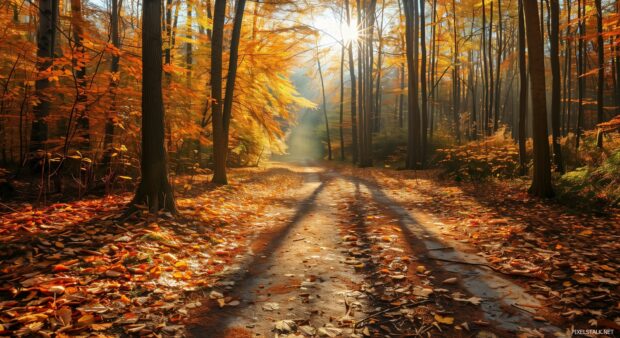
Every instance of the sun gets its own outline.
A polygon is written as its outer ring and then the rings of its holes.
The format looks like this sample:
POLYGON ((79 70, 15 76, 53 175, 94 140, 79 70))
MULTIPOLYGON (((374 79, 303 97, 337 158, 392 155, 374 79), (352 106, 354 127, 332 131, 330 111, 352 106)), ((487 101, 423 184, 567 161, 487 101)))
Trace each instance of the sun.
POLYGON ((356 41, 359 37, 359 32, 357 28, 357 24, 356 20, 352 20, 350 24, 344 23, 342 23, 341 28, 341 35, 345 43, 348 43, 352 41, 356 41))

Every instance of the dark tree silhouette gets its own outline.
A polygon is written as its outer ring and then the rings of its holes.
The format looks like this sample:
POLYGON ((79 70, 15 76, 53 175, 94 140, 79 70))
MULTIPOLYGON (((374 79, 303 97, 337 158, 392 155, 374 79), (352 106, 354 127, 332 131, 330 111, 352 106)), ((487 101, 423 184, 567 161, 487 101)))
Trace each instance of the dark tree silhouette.
POLYGON ((135 196, 131 203, 132 206, 146 204, 151 212, 162 210, 176 214, 177 210, 172 188, 168 179, 167 153, 164 146, 164 110, 162 90, 162 61, 161 0, 144 0, 143 4, 142 61, 143 59, 142 82, 142 117, 141 168, 141 179, 135 196))
POLYGON ((524 13, 526 25, 526 30, 530 76, 530 85, 532 106, 534 110, 533 113, 532 128, 534 152, 534 172, 532 184, 529 191, 534 195, 541 197, 552 197, 554 194, 551 182, 551 174, 547 126, 546 90, 545 83, 544 56, 544 46, 541 34, 541 26, 538 15, 538 6, 535 0, 524 0, 524 13))

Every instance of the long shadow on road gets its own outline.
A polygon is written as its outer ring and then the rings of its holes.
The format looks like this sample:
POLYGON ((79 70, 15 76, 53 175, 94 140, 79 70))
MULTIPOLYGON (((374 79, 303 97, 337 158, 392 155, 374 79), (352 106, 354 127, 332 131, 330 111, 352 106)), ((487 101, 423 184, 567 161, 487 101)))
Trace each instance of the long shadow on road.
POLYGON ((484 259, 476 255, 472 255, 458 250, 458 243, 450 243, 455 249, 451 251, 447 250, 436 250, 446 247, 445 239, 437 238, 436 234, 428 230, 424 221, 418 219, 397 202, 387 196, 375 182, 351 176, 345 177, 356 184, 361 184, 367 188, 375 201, 389 208, 397 218, 399 226, 409 246, 416 252, 420 252, 436 266, 445 271, 455 273, 461 276, 462 286, 470 293, 483 299, 481 306, 486 320, 493 322, 494 326, 506 331, 517 332, 522 328, 536 328, 552 332, 560 330, 556 327, 533 320, 533 315, 516 309, 521 305, 541 306, 540 302, 526 293, 524 289, 496 273, 485 268, 468 264, 451 263, 440 260, 477 263, 484 263, 484 259))
POLYGON ((238 285, 230 296, 234 298, 243 300, 241 306, 217 308, 212 301, 201 308, 192 318, 188 326, 189 333, 194 337, 225 337, 230 325, 247 305, 256 302, 256 295, 253 291, 257 287, 255 277, 266 271, 276 262, 277 258, 273 254, 279 249, 286 238, 313 209, 317 198, 329 183, 327 179, 321 180, 318 174, 309 174, 306 178, 306 185, 316 186, 310 195, 301 202, 295 213, 288 223, 279 229, 261 233, 254 243, 253 257, 235 274, 226 277, 227 281, 234 281, 238 285))

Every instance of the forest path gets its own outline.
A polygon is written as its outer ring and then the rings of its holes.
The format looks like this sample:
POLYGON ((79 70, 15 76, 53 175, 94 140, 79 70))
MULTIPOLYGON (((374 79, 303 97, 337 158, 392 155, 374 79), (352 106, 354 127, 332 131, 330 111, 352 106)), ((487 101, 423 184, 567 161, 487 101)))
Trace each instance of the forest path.
POLYGON ((275 328, 282 333, 297 331, 332 336, 339 335, 350 336, 353 331, 350 327, 356 320, 360 320, 369 309, 365 300, 366 295, 353 287, 361 283, 363 276, 354 272, 354 268, 347 260, 346 255, 339 251, 339 245, 337 205, 344 203, 343 197, 323 175, 312 173, 307 176, 303 188, 306 197, 301 203, 290 221, 273 232, 262 233, 255 239, 249 254, 246 274, 230 277, 236 284, 230 297, 239 301, 239 306, 219 308, 211 307, 205 315, 205 321, 190 331, 194 336, 205 337, 271 337, 275 328))
POLYGON ((537 329, 550 333, 559 329, 535 320, 532 309, 541 307, 540 302, 511 280, 483 266, 486 262, 463 243, 441 236, 441 229, 430 215, 408 210, 390 198, 371 182, 345 175, 333 169, 324 169, 322 173, 307 174, 302 190, 305 198, 289 221, 254 238, 245 264, 246 270, 222 283, 218 292, 226 293, 221 287, 228 286, 228 305, 220 308, 214 301, 198 315, 200 323, 189 330, 196 337, 355 337, 385 335, 428 334, 447 337, 474 336, 484 337, 513 336, 524 330, 537 329))

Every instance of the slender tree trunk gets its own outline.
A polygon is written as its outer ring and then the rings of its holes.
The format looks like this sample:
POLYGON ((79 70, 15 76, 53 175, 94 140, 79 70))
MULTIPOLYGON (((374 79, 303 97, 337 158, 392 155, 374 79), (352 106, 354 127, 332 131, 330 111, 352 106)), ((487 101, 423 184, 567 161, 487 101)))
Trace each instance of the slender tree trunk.
POLYGON ((554 194, 551 182, 551 174, 547 126, 546 92, 544 62, 544 44, 541 35, 541 28, 542 24, 538 18, 538 10, 536 0, 524 0, 524 9, 528 50, 528 55, 530 78, 530 85, 532 105, 535 109, 533 115, 532 127, 534 151, 534 173, 530 193, 539 197, 552 197, 554 194))
MULTIPOLYGON (((186 41, 185 46, 185 52, 186 78, 186 82, 187 88, 192 88, 192 80, 193 58, 193 48, 192 43, 186 41)), ((192 6, 189 2, 187 5, 186 32, 186 37, 189 41, 193 39, 192 28, 192 18, 193 10, 192 6)), ((187 98, 188 101, 187 105, 188 111, 192 112, 193 104, 191 98, 187 98)), ((196 163, 200 163, 198 153, 195 158, 196 163)), ((199 135, 197 142, 199 145, 200 141, 200 137, 199 135)))
POLYGON ((523 6, 523 2, 528 0, 518 0, 518 48, 519 70, 519 103, 518 126, 518 141, 519 147, 520 173, 523 177, 527 172, 526 137, 526 118, 527 116, 528 86, 525 50, 525 26, 523 6))
MULTIPOLYGON (((604 49, 603 26, 603 18, 601 0, 595 0, 595 4, 597 13, 597 45, 598 67, 597 99, 597 124, 603 123, 605 119, 604 108, 604 99, 603 92, 604 94, 605 71, 604 49)), ((603 133, 599 131, 597 138, 597 146, 602 149, 603 146, 603 133)))
MULTIPOLYGON (((601 0, 594 0, 597 14, 597 41, 598 71, 597 96, 597 124, 603 123, 605 119, 604 108, 604 97, 603 95, 604 91, 605 71, 604 48, 603 27, 603 18, 601 0)), ((602 136, 597 144, 602 148, 602 136)))
POLYGON ((161 12, 161 0, 143 0, 142 58, 143 62, 142 81, 142 116, 141 179, 134 198, 131 203, 132 206, 146 204, 151 212, 162 210, 176 214, 177 210, 172 189, 168 179, 167 155, 164 145, 164 121, 165 117, 162 90, 162 55, 161 12))
POLYGON ((585 38, 585 0, 578 0, 578 19, 579 23, 578 25, 579 29, 578 52, 577 64, 578 82, 578 110, 577 123, 575 132, 576 136, 576 149, 578 149, 580 145, 581 132, 584 109, 583 104, 585 85, 585 79, 582 75, 584 74, 585 54, 585 46, 584 42, 585 38))
POLYGON ((418 95, 418 80, 417 67, 418 53, 417 49, 418 45, 417 41, 418 35, 417 24, 417 5, 416 1, 410 0, 403 0, 406 17, 406 36, 408 75, 408 139, 407 150, 406 169, 416 169, 419 163, 420 129, 418 95))
MULTIPOLYGON (((399 71, 400 88, 400 92, 398 96, 398 124, 400 128, 404 128, 404 119, 403 115, 404 105, 404 99, 405 77, 405 63, 401 63, 399 71)), ((403 15, 402 10, 401 0, 398 0, 399 17, 399 29, 400 45, 400 49, 401 53, 405 53, 406 50, 405 37, 401 29, 400 28, 403 24, 402 19, 403 15)))
POLYGON ((232 109, 237 70, 238 70, 238 51, 240 42, 243 17, 246 0, 238 0, 236 6, 233 27, 230 44, 230 53, 228 70, 222 116, 221 121, 221 125, 215 122, 215 113, 214 116, 214 123, 213 127, 214 133, 214 138, 213 142, 215 167, 213 181, 214 183, 223 184, 228 184, 227 178, 226 167, 228 153, 229 137, 230 122, 232 115, 232 109), (215 139, 215 132, 216 128, 221 130, 222 137, 215 139))
POLYGON ((344 69, 345 49, 344 40, 341 49, 340 72, 340 89, 339 112, 339 124, 340 146, 340 157, 343 162, 345 159, 345 152, 344 135, 343 130, 344 132, 344 69))
POLYGON ((317 43, 317 53, 316 55, 318 71, 321 85, 322 101, 323 112, 325 121, 326 135, 327 140, 328 156, 328 160, 332 161, 332 153, 330 133, 328 117, 324 81, 318 47, 317 43))
POLYGON ((493 54, 492 37, 493 33, 494 3, 496 1, 491 1, 490 6, 489 26, 488 45, 488 50, 487 57, 488 55, 489 78, 488 97, 489 95, 488 121, 487 120, 488 131, 488 135, 490 135, 492 131, 491 122, 494 117, 496 113, 494 110, 495 106, 494 85, 493 54))
POLYGON ((453 119, 455 136, 458 143, 460 143, 461 139, 460 124, 460 82, 459 51, 457 31, 457 21, 456 4, 455 0, 452 0, 453 14, 453 75, 453 119))
MULTIPOLYGON (((165 45, 164 50, 165 51, 164 58, 165 59, 164 63, 168 66, 171 62, 172 34, 172 0, 166 0, 165 6, 164 27, 166 35, 166 40, 164 44, 165 45)), ((168 79, 170 73, 166 72, 166 78, 168 79)))
POLYGON ((366 88, 365 103, 364 131, 365 135, 364 150, 364 155, 360 164, 361 167, 371 167, 373 162, 372 153, 373 122, 376 112, 374 111, 373 80, 374 53, 373 46, 373 38, 376 21, 375 19, 376 9, 376 0, 370 0, 365 7, 365 18, 368 35, 367 35, 365 47, 366 51, 365 66, 367 71, 365 73, 367 78, 365 81, 366 88))
POLYGON ((426 37, 425 33, 426 29, 425 20, 425 0, 419 0, 420 12, 420 33, 421 55, 420 73, 421 93, 421 105, 422 109, 421 114, 421 137, 420 161, 421 167, 425 165, 428 138, 427 134, 428 124, 427 76, 426 37))
MULTIPOLYGON (((39 75, 52 66, 54 57, 54 44, 56 31, 54 23, 54 13, 57 11, 53 8, 59 4, 56 0, 39 0, 38 7, 39 11, 37 35, 37 57, 36 68, 39 75)), ((29 149, 32 152, 39 150, 47 150, 46 143, 48 139, 48 125, 47 118, 49 114, 51 103, 46 91, 50 84, 47 76, 38 76, 35 82, 35 95, 39 102, 33 108, 33 118, 31 130, 31 136, 29 149)))
POLYGON ((122 5, 122 0, 111 0, 111 24, 110 22, 111 38, 112 44, 116 49, 112 54, 110 70, 112 74, 112 78, 110 82, 110 99, 111 97, 110 111, 108 112, 105 124, 105 132, 103 144, 104 151, 103 162, 104 167, 109 165, 111 161, 111 157, 114 152, 113 143, 115 120, 114 120, 117 115, 117 97, 116 97, 120 80, 119 68, 120 60, 120 35, 119 31, 120 13, 120 9, 122 5))
POLYGON ((404 99, 405 77, 405 65, 401 63, 399 72, 400 84, 400 93, 398 99, 398 122, 400 129, 404 128, 404 99))
POLYGON ((556 171, 563 173, 564 171, 560 141, 560 121, 561 87, 560 62, 559 49, 559 14, 560 16, 559 0, 550 0, 550 12, 549 14, 551 23, 550 36, 550 52, 552 76, 552 93, 551 112, 552 134, 553 160, 556 171))
MULTIPOLYGON (((437 68, 437 43, 436 39, 437 33, 437 0, 432 0, 432 17, 431 40, 431 58, 430 81, 431 88, 430 103, 430 107, 429 136, 432 140, 434 128, 434 121, 436 113, 436 96, 437 90, 435 84, 435 80, 437 68)), ((404 64, 403 66, 403 75, 404 73, 404 64)))
POLYGON ((227 184, 226 169, 225 139, 223 109, 222 84, 223 44, 224 26, 226 10, 226 0, 215 0, 214 7, 213 23, 211 49, 211 98, 213 101, 211 105, 212 113, 213 145, 214 173, 212 181, 218 184, 227 184))
MULTIPOLYGON (((473 61, 473 50, 470 50, 468 54, 469 54, 469 60, 470 68, 469 66, 468 87, 471 99, 471 124, 470 139, 474 140, 477 139, 477 134, 478 130, 477 125, 476 91, 475 77, 476 77, 475 65, 473 61)), ((472 29, 473 32, 473 26, 472 29)))
MULTIPOLYGON (((351 111, 352 133, 352 162, 357 164, 358 160, 358 139, 357 114, 356 108, 357 106, 356 83, 357 85, 355 70, 355 63, 353 55, 353 41, 349 41, 348 50, 349 67, 351 82, 351 111)), ((345 0, 345 4, 347 25, 351 26, 350 10, 349 5, 349 1, 345 0)))
POLYGON ((377 71, 375 95, 375 115, 373 121, 373 131, 378 133, 381 129, 381 100, 382 96, 381 89, 382 72, 383 50, 384 40, 383 36, 384 28, 383 26, 384 22, 384 14, 385 0, 383 0, 382 3, 381 19, 379 28, 378 29, 378 50, 377 71))
POLYGON ((495 112, 494 117, 493 128, 494 132, 497 132, 499 126, 501 103, 500 104, 501 92, 501 67, 503 51, 503 35, 502 4, 502 0, 497 0, 498 8, 498 26, 496 32, 497 40, 497 50, 496 61, 497 67, 496 71, 495 92, 495 112))
MULTIPOLYGON (((617 44, 613 45, 610 44, 611 47, 612 45, 615 64, 614 71, 615 69, 615 82, 616 84, 614 93, 615 95, 617 109, 616 110, 616 114, 620 114, 620 45, 617 44)), ((616 11, 616 15, 620 15, 620 1, 615 1, 616 11)), ((615 40, 616 39, 620 38, 619 34, 614 36, 615 40)))
POLYGON ((481 39, 481 43, 482 57, 481 62, 483 69, 483 101, 482 122, 481 120, 482 127, 481 131, 484 137, 488 134, 489 108, 489 92, 488 90, 489 86, 488 59, 487 54, 491 52, 487 50, 486 35, 486 14, 485 1, 482 1, 482 18, 481 39))
MULTIPOLYGON (((365 162, 365 154, 364 152, 366 139, 365 124, 366 123, 364 118, 366 113, 365 104, 364 103, 366 99, 365 82, 366 77, 365 74, 365 63, 363 58, 365 54, 364 39, 360 38, 358 41, 357 55, 358 54, 358 98, 358 150, 359 158, 358 164, 365 162)), ((362 16, 362 9, 360 0, 357 0, 357 21, 362 31, 365 31, 365 21, 362 16)))
POLYGON ((565 41, 566 46, 565 47, 564 76, 563 83, 564 90, 562 111, 563 113, 563 117, 561 121, 562 131, 562 135, 567 135, 568 131, 568 121, 570 120, 570 116, 572 95, 571 89, 572 57, 572 44, 570 24, 571 16, 570 6, 571 6, 570 0, 566 0, 565 5, 567 12, 567 25, 565 33, 566 38, 565 41))

